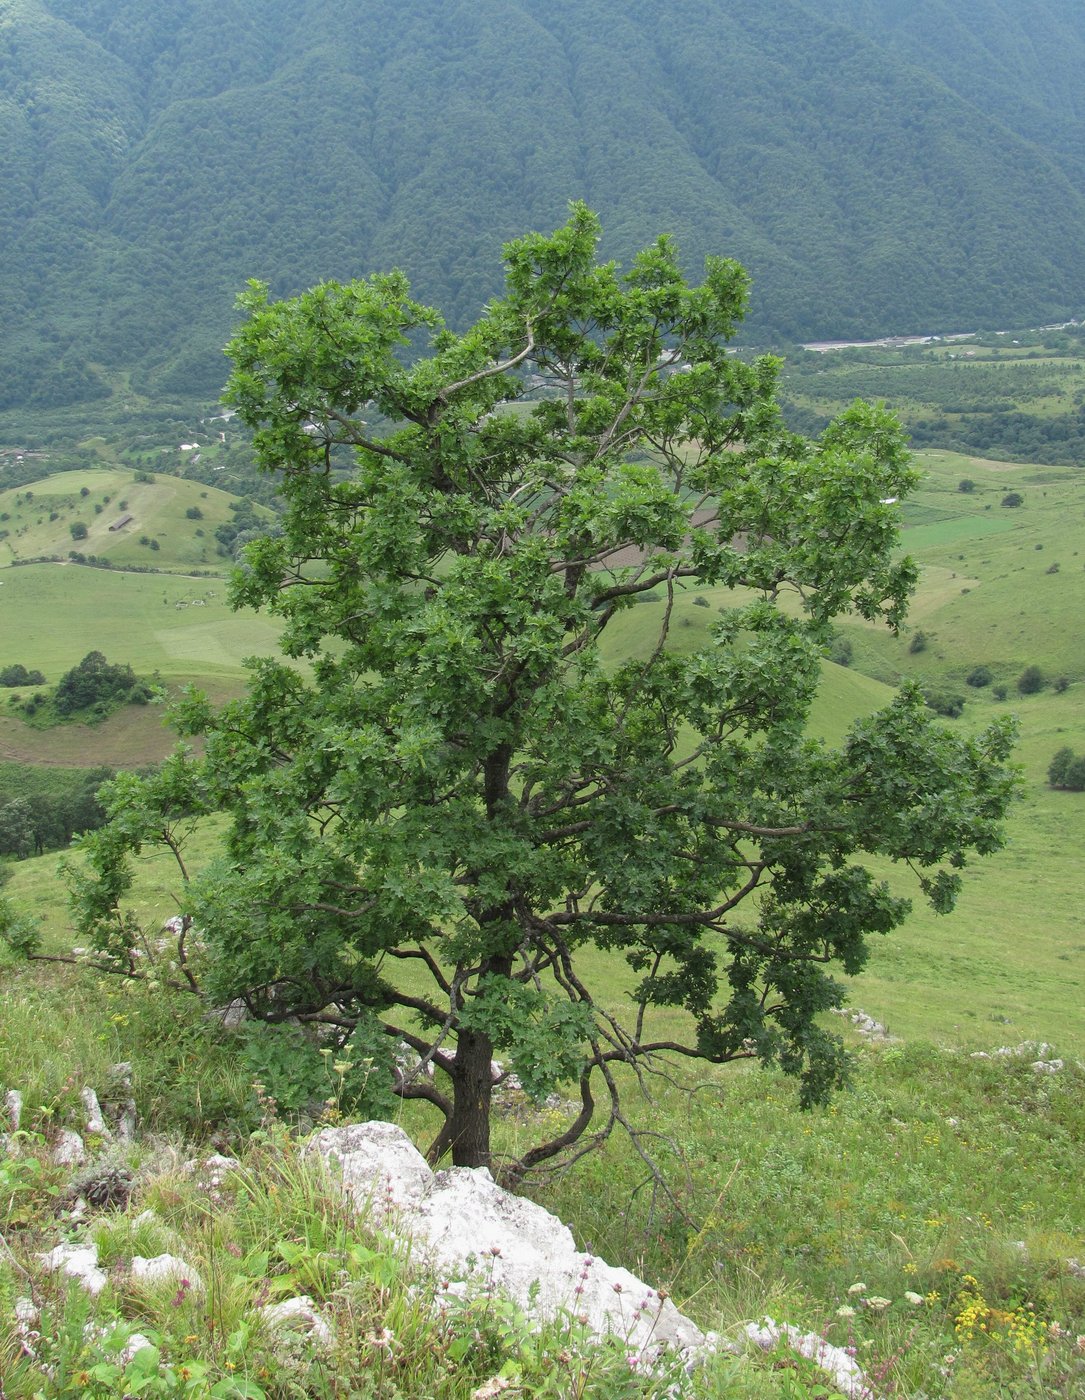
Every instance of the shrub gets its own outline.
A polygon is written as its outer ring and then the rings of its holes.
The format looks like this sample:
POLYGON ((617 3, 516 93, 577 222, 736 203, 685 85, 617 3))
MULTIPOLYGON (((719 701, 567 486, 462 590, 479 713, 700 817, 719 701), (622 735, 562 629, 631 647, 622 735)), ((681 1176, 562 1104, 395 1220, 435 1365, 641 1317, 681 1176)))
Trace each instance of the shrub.
POLYGON ((926 650, 929 639, 927 635, 921 630, 917 630, 912 636, 909 645, 909 652, 913 654, 917 654, 926 650))
POLYGON ((40 670, 30 670, 24 665, 20 663, 15 663, 0 669, 0 686, 9 688, 27 685, 39 685, 45 683, 45 677, 40 670))
POLYGON ((76 666, 62 676, 56 688, 54 702, 57 713, 63 717, 99 705, 104 707, 103 714, 113 705, 125 702, 139 682, 131 667, 123 664, 110 664, 100 651, 92 651, 76 666))
POLYGON ((1037 665, 1030 665, 1022 672, 1017 681, 1017 688, 1020 694, 1024 695, 1037 693, 1043 689, 1045 682, 1042 670, 1037 665))
POLYGON ((926 705, 940 715, 951 718, 958 718, 963 711, 965 701, 963 696, 954 693, 925 689, 923 693, 926 705))
POLYGON ((1060 568, 1059 563, 1055 562, 1050 565, 1045 571, 1047 575, 1057 574, 1060 568))
POLYGON ((1007 686, 1003 684, 994 686, 992 693, 996 700, 1003 701, 1007 698, 1008 691, 1007 686))
POLYGON ((1076 755, 1069 746, 1062 746, 1054 755, 1048 767, 1048 782, 1051 787, 1073 791, 1085 791, 1085 755, 1076 755))
POLYGON ((1001 506, 1007 508, 1015 508, 1023 505, 1023 496, 1017 492, 1009 492, 1001 499, 1001 506))
POLYGON ((201 520, 204 516, 199 506, 193 505, 186 509, 186 518, 193 520, 201 520))
POLYGON ((983 664, 974 668, 968 674, 966 678, 966 683, 970 686, 976 688, 981 688, 990 684, 993 678, 992 673, 988 667, 983 664))
POLYGON ((693 605, 704 608, 708 608, 711 606, 708 600, 702 595, 696 595, 693 599, 693 605))
POLYGON ((975 489, 975 484, 973 480, 965 478, 961 480, 958 485, 957 490, 962 493, 972 493, 975 489))
POLYGON ((88 534, 88 527, 83 521, 75 521, 69 526, 71 537, 75 540, 81 540, 87 538, 88 534))
POLYGON ((1070 684, 1070 678, 1064 675, 1058 677, 1053 683, 1053 688, 1055 692, 1060 694, 1066 691, 1070 684))
POLYGON ((834 637, 829 647, 829 659, 838 665, 849 666, 853 658, 853 645, 850 638, 838 635, 834 637))

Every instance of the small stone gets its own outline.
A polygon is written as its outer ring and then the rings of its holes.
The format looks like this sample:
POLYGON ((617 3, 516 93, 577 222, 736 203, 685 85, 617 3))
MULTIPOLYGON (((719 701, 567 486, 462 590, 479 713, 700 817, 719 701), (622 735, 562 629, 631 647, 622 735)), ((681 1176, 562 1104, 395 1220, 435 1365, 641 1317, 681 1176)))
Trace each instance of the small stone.
POLYGON ((12 1089, 5 1094, 5 1104, 11 1132, 16 1133, 20 1131, 21 1119, 24 1099, 19 1091, 12 1089))
POLYGON ((81 1090, 81 1100, 83 1104, 86 1117, 86 1130, 89 1134, 98 1136, 105 1140, 112 1140, 112 1134, 105 1121, 96 1091, 88 1085, 81 1090))
POLYGON ((331 1347, 335 1338, 328 1323, 321 1315, 311 1297, 302 1294, 262 1308, 262 1314, 269 1326, 276 1329, 305 1330, 311 1339, 322 1347, 331 1347))
POLYGON ((133 1281, 153 1284, 165 1281, 179 1286, 185 1283, 196 1292, 202 1289, 202 1280, 181 1258, 168 1254, 163 1254, 152 1258, 134 1257, 131 1264, 131 1276, 133 1281))
POLYGON ((87 1155, 85 1145, 80 1134, 71 1129, 62 1128, 59 1134, 52 1153, 52 1159, 55 1164, 61 1166, 79 1166, 86 1162, 87 1155))
POLYGON ((97 1246, 93 1244, 87 1245, 74 1245, 62 1244, 40 1257, 45 1271, 60 1272, 75 1279, 93 1296, 97 1296, 106 1286, 108 1276, 97 1265, 97 1246))
POLYGON ((140 1350, 154 1345, 144 1334, 136 1332, 130 1336, 117 1357, 123 1366, 128 1364, 140 1350))

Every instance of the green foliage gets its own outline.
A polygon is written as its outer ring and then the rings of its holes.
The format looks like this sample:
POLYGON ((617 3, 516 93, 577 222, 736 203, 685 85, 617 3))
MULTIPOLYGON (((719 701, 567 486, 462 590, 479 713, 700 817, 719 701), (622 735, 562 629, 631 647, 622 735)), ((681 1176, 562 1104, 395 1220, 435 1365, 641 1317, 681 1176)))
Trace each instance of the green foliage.
POLYGON ((258 1097, 264 1105, 270 1103, 290 1116, 304 1113, 317 1118, 330 1107, 337 1113, 362 1119, 388 1117, 394 1105, 391 1074, 387 1071, 383 1029, 370 1018, 361 1020, 347 1041, 334 1051, 328 1046, 322 1047, 299 1027, 250 1021, 240 1031, 241 1052, 245 1065, 258 1087, 258 1097))
POLYGON ((1002 497, 1000 505, 1005 508, 1016 508, 1023 505, 1023 496, 1018 492, 1009 492, 1002 497))
POLYGON ((927 634, 921 630, 916 630, 911 636, 908 649, 910 653, 915 654, 921 653, 926 650, 929 640, 927 634))
POLYGON ((40 685, 45 683, 45 676, 40 670, 34 669, 30 670, 20 662, 3 667, 0 671, 0 686, 11 688, 40 685))
POLYGON ((964 710, 965 698, 960 694, 935 688, 928 687, 923 690, 925 704, 937 713, 947 718, 958 718, 964 710))
POLYGON ((17 909, 8 896, 0 894, 0 942, 19 957, 24 958, 36 951, 40 944, 41 935, 39 921, 17 909))
POLYGON ((103 653, 96 650, 88 653, 79 664, 64 674, 60 679, 53 694, 53 706, 60 717, 69 718, 80 712, 97 708, 103 714, 118 705, 148 699, 151 692, 146 682, 140 680, 129 665, 121 663, 109 663, 103 653))
POLYGON ((1050 763, 1047 774, 1048 782, 1051 787, 1074 791, 1085 791, 1085 755, 1078 755, 1068 746, 1064 746, 1057 750, 1050 763))
POLYGON ((1029 665, 1021 672, 1016 683, 1018 692, 1023 695, 1029 695, 1038 693, 1044 688, 1046 681, 1042 669, 1036 665, 1029 665))
POLYGON ((993 679, 993 675, 989 667, 981 665, 970 670, 966 677, 966 684, 975 688, 982 688, 990 684, 993 679))
POLYGON ((565 1129, 527 1149, 505 1169, 512 1180, 571 1146, 590 1125, 600 1078, 609 1104, 602 1134, 623 1120, 613 1066, 672 1052, 721 1064, 753 1056, 799 1077, 803 1103, 820 1103, 845 1078, 846 1056, 818 1019, 842 995, 828 968, 861 969, 870 935, 894 929, 910 906, 867 867, 871 858, 911 866, 935 909, 948 908, 969 855, 995 850, 1015 783, 1007 768, 1012 725, 960 739, 930 717, 914 688, 854 728, 836 751, 804 734, 833 620, 849 612, 898 627, 916 571, 896 554, 898 504, 918 482, 897 423, 886 411, 855 403, 810 442, 785 429, 775 399, 776 361, 743 362, 726 349, 745 306, 747 278, 737 264, 710 257, 702 285, 688 286, 670 239, 657 239, 625 271, 597 261, 598 221, 578 204, 565 227, 508 244, 506 292, 465 335, 454 335, 396 272, 275 302, 260 283, 245 293, 228 395, 285 502, 280 531, 249 543, 232 594, 281 618, 284 661, 252 661, 247 694, 217 713, 198 695, 181 709, 182 730, 206 738, 203 754, 179 753, 167 777, 113 788, 110 827, 86 841, 91 865, 78 890, 78 924, 108 959, 130 956, 126 854, 160 835, 164 810, 224 810, 231 823, 221 859, 188 883, 181 907, 207 935, 206 990, 220 1002, 242 995, 259 1019, 325 1021, 337 1047, 373 1016, 387 1025, 382 1069, 403 1096, 425 1100, 444 1120, 429 1151, 464 1165, 489 1161, 491 1057, 503 1045, 532 1096, 574 1079, 583 1107, 565 1129), (678 587, 717 588, 730 600, 688 651, 669 644, 678 587), (636 599, 654 595, 655 640, 644 657, 606 659, 607 629, 636 599), (585 970, 596 950, 637 974, 627 1015, 602 1007, 585 970), (390 1064, 395 1036, 436 1073, 390 1064), (547 391, 515 413, 528 363, 547 391))

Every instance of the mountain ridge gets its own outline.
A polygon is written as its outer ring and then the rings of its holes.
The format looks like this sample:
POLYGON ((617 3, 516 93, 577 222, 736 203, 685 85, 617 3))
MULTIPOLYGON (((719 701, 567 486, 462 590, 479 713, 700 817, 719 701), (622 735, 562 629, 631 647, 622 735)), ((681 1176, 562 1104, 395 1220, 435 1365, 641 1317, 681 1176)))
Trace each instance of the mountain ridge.
POLYGON ((1062 103, 1044 93, 1040 76, 1054 70, 1060 94, 1085 46, 1085 18, 1063 0, 1027 0, 1010 13, 998 0, 972 0, 966 8, 922 0, 919 20, 892 0, 696 0, 666 13, 645 1, 421 0, 408 8, 380 0, 344 12, 321 0, 231 0, 160 4, 147 14, 132 0, 0 0, 0 290, 16 328, 0 351, 0 407, 70 403, 109 393, 100 369, 131 369, 147 393, 214 393, 225 374, 219 350, 231 327, 234 294, 253 276, 269 281, 275 294, 401 265, 417 293, 462 327, 498 289, 500 244, 509 237, 562 222, 568 199, 585 198, 603 216, 606 254, 624 260, 660 232, 673 232, 694 272, 709 251, 739 258, 755 278, 748 334, 755 339, 832 338, 1057 319, 1078 313, 1085 252, 1085 99, 1062 103), (1012 66, 1033 17, 1051 33, 1012 66))

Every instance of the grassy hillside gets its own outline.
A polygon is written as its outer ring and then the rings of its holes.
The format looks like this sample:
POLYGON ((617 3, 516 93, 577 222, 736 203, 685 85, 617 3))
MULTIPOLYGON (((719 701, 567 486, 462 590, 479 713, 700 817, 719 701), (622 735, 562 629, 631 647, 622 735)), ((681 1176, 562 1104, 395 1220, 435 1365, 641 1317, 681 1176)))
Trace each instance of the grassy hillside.
POLYGON ((237 499, 226 491, 173 475, 105 468, 58 473, 0 493, 0 565, 54 555, 66 559, 73 550, 107 560, 111 566, 223 572, 231 560, 219 550, 214 530, 233 520, 237 499))
MULTIPOLYGON (((834 1018, 857 1056, 852 1086, 827 1109, 800 1115, 789 1081, 745 1067, 661 1079, 629 1111, 675 1190, 671 1201, 647 1187, 643 1162, 627 1138, 532 1190, 593 1251, 665 1287, 698 1322, 737 1340, 743 1323, 766 1313, 853 1348, 878 1398, 1074 1400, 1085 1386, 1085 1284, 1066 1262, 1081 1258, 1085 948, 1074 854, 1085 847, 1085 795, 1050 791, 1044 773, 1056 746, 1085 751, 1085 677, 1078 642, 1085 560, 1079 555, 1083 481, 1073 470, 1021 466, 944 452, 924 455, 925 484, 906 514, 905 544, 922 565, 911 628, 898 638, 854 620, 840 625, 853 665, 826 664, 812 728, 837 743, 853 718, 884 702, 901 676, 965 696, 961 728, 1013 710, 1020 719, 1023 796, 1009 821, 1007 849, 969 870, 956 912, 939 918, 920 905, 849 985, 850 1000, 887 1025, 892 1040, 867 1042, 834 1018), (1030 1067, 1041 1052, 975 1059, 1030 1039, 1051 1043, 1064 1068, 1048 1075, 1030 1067), (1069 684, 1021 696, 1015 682, 1029 663, 1069 684), (987 686, 968 686, 965 677, 981 663, 993 672, 987 686)), ((263 1061, 255 1041, 224 1037, 192 1007, 147 987, 104 986, 77 969, 16 966, 0 957, 0 1086, 27 1094, 24 1156, 0 1162, 0 1300, 13 1299, 57 1235, 52 1206, 70 1180, 48 1157, 58 1124, 75 1118, 82 1083, 107 1084, 111 1064, 130 1061, 145 1142, 112 1157, 137 1173, 128 1210, 93 1228, 111 1260, 179 1245, 216 1289, 217 1314, 168 1297, 139 1301, 114 1281, 90 1311, 101 1326, 152 1330, 162 1359, 226 1393, 239 1376, 252 1396, 339 1396, 348 1383, 376 1396, 427 1394, 467 1400, 502 1367, 541 1394, 567 1395, 579 1352, 568 1336, 542 1342, 517 1324, 472 1319, 473 1352, 417 1310, 418 1282, 404 1273, 366 1274, 388 1251, 361 1223, 337 1214, 305 1176, 265 1094, 271 1074, 290 1092, 291 1052, 263 1061), (267 1277, 269 1291, 309 1291, 335 1321, 340 1342, 331 1367, 277 1362, 252 1313, 267 1277), (150 1135, 213 1139, 243 1155, 246 1187, 209 1215, 150 1135), (411 1344, 397 1353, 374 1342, 386 1326, 411 1344), (150 1205, 160 1223, 131 1224, 150 1205)), ((4 646, 52 678, 94 644, 137 667, 226 689, 240 683, 239 655, 275 646, 268 620, 227 612, 224 580, 49 564, 0 568, 4 646)), ((831 1393, 811 1367, 775 1353, 729 1360, 691 1384, 692 1393, 728 1400, 825 1400, 831 1393)), ((147 709, 89 731, 66 725, 39 735, 9 716, 0 723, 0 752, 40 742, 39 759, 131 761, 159 716, 147 709)), ((44 918, 50 949, 65 954, 74 943, 55 855, 17 862, 4 893, 44 918)), ((52 1364, 117 1365, 81 1332, 87 1314, 48 1281, 36 1280, 52 1364)), ((176 869, 150 856, 140 860, 131 905, 147 928, 176 911, 176 869)), ((163 520, 160 564, 179 566, 173 545, 187 540, 189 485, 209 522, 229 516, 229 500, 179 481, 163 520)), ((674 612, 673 645, 698 646, 728 595, 712 589, 681 595, 674 612)), ((663 603, 646 602, 619 616, 609 641, 615 657, 650 649, 663 603)), ((514 1153, 538 1126, 532 1108, 517 1100, 498 1116, 496 1150, 514 1153)), ((21 1365, 4 1393, 63 1400, 86 1392, 21 1365)), ((85 498, 63 478, 18 507, 27 535, 63 524, 33 514, 39 499, 85 498)), ((634 1395, 633 1381, 587 1362, 583 1395, 634 1395)), ((608 980, 610 1005, 620 1007, 630 971, 595 949, 584 954, 608 980)), ((424 1105, 404 1105, 400 1121, 423 1143, 433 1130, 424 1105)), ((196 836, 188 857, 195 867, 213 856, 219 834, 214 821, 196 836)), ((335 1120, 335 1083, 324 1101, 281 1116, 335 1120)), ((0 1367, 19 1356, 0 1317, 0 1367)), ((84 481, 100 500, 98 472, 84 481)))

